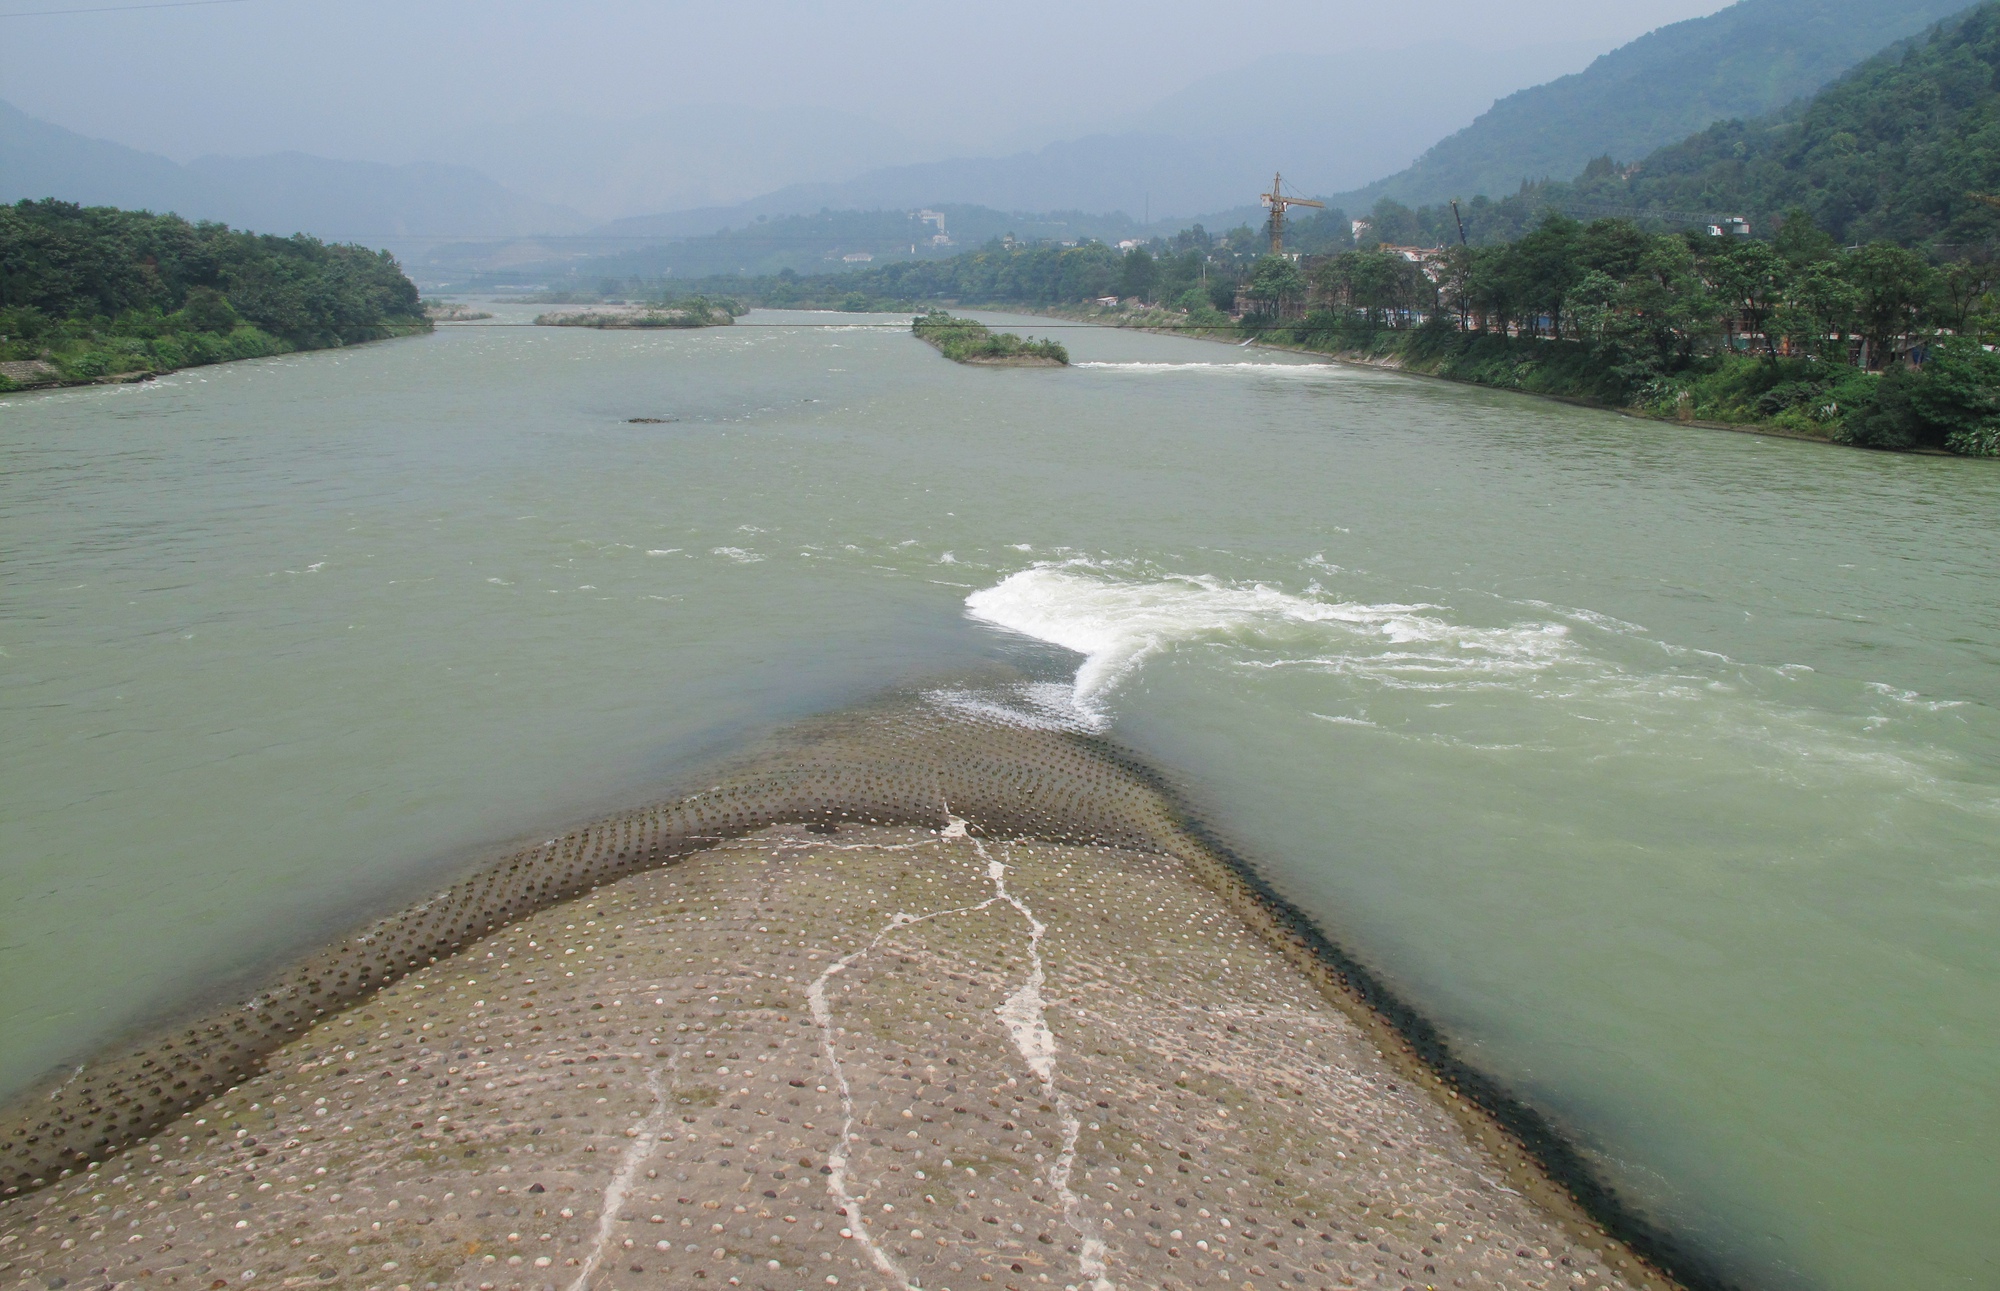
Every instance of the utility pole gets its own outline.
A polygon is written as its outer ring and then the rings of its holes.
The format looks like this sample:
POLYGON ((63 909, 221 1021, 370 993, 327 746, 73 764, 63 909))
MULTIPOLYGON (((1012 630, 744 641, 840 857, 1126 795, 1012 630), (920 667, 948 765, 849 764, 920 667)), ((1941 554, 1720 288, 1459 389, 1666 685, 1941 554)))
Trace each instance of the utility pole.
POLYGON ((1454 198, 1450 202, 1461 241, 1462 247, 1468 246, 1464 226, 1460 213, 1458 199, 1454 198))
POLYGON ((1261 195, 1263 204, 1271 210, 1270 224, 1271 254, 1278 255, 1283 253, 1283 231, 1286 208, 1293 205, 1323 209, 1324 203, 1319 201, 1283 195, 1282 190, 1281 174, 1275 173, 1271 192, 1261 195))

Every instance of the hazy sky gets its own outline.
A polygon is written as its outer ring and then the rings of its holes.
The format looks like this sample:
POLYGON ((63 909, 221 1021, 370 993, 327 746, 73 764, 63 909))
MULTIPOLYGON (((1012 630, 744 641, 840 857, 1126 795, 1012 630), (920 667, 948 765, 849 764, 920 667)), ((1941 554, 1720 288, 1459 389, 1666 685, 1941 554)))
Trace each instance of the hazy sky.
MULTIPOLYGON (((1282 50, 1321 54, 1394 49, 1443 38, 1487 46, 1502 61, 1511 47, 1590 40, 1607 50, 1653 27, 1724 8, 1723 0, 1241 0, 1232 2, 1026 0, 977 7, 936 0, 801 3, 796 0, 254 0, 50 16, 15 16, 33 11, 102 9, 121 0, 0 0, 0 98, 71 129, 179 157, 295 150, 399 162, 424 154, 426 140, 463 128, 560 112, 608 116, 653 112, 688 103, 748 103, 807 111, 826 104, 885 121, 910 136, 967 147, 1001 134, 1015 147, 1117 126, 1124 115, 1200 77, 1282 50)), ((1424 93, 1422 67, 1412 66, 1409 93, 1424 93)))

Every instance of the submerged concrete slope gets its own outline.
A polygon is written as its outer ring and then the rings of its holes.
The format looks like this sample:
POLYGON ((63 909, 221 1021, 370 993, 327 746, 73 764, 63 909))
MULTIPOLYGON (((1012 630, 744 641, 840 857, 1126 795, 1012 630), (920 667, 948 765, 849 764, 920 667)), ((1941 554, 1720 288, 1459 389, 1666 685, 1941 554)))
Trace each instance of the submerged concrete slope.
POLYGON ((1516 1189, 1448 1111, 1379 1052, 1373 1040, 1171 857, 1129 850, 979 839, 954 822, 942 830, 847 825, 829 834, 777 828, 617 882, 517 923, 309 1030, 271 1055, 268 1071, 181 1118, 155 1141, 3 1208, 10 1264, 38 1285, 535 1288, 699 1286, 900 1288, 1422 1286, 1621 1287, 1646 1281, 1616 1245, 1586 1246, 1516 1189))
POLYGON ((0 1278, 44 1287, 339 1285, 391 1291, 665 1285, 936 1287, 967 1286, 1668 1286, 1596 1220, 1649 1240, 1537 1119, 1453 1064, 1433 1035, 1188 824, 1146 771, 1092 738, 971 719, 918 699, 809 724, 686 799, 598 822, 518 852, 288 973, 278 987, 32 1092, 3 1122, 0 1278))
POLYGON ((807 725, 765 755, 727 772, 710 791, 599 821, 518 851, 429 899, 381 921, 288 971, 267 991, 53 1079, 0 1113, 0 1197, 31 1189, 154 1132, 178 1114, 255 1072, 262 1056, 326 1015, 512 921, 627 874, 652 867, 771 823, 853 820, 941 824, 948 805, 985 832, 1161 848, 1179 837, 1171 810, 1145 781, 1102 746, 1073 736, 949 718, 921 704, 869 710, 807 725))

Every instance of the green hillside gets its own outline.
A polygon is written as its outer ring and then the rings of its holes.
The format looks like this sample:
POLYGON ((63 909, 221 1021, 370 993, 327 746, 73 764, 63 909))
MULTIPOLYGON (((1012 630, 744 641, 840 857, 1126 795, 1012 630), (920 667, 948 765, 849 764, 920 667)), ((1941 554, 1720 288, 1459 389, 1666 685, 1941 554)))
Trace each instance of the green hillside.
POLYGON ((1513 192, 1525 181, 1573 177, 1598 155, 1634 160, 1722 120, 1763 117, 1818 89, 1865 58, 1966 7, 1963 0, 1744 0, 1715 14, 1663 27, 1596 60, 1587 70, 1504 98, 1469 126, 1435 145, 1409 169, 1337 200, 1351 209, 1367 209, 1383 196, 1414 205, 1513 192))
POLYGON ((416 289, 388 253, 307 238, 264 236, 170 216, 53 201, 24 201, 0 210, 0 392, 23 385, 72 383, 135 376, 186 366, 356 343, 427 328, 416 289))
POLYGON ((1745 214, 1762 227, 1787 208, 1802 207, 1844 243, 1883 239, 1908 246, 1927 245, 1948 256, 1964 245, 1989 244, 2000 231, 2000 213, 1971 195, 2000 193, 2000 4, 1987 3, 1934 29, 1927 37, 1872 59, 1799 109, 1759 121, 1721 123, 1651 156, 1627 179, 1603 174, 1575 185, 1582 200, 1612 200, 1655 211, 1727 209, 1745 214))

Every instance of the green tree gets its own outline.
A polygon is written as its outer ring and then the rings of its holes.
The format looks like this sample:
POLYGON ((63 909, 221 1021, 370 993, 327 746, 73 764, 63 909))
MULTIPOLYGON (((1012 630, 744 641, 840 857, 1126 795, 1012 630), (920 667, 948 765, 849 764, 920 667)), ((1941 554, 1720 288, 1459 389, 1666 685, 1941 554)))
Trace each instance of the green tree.
POLYGON ((1922 378, 1910 388, 1910 405, 1921 419, 1927 437, 1965 455, 2000 456, 2000 357, 1971 338, 1954 337, 1943 339, 1934 345, 1922 369, 1922 378))
POLYGON ((1722 245, 1709 258, 1706 275, 1722 313, 1725 346, 1732 344, 1734 323, 1740 319, 1749 333, 1762 335, 1765 356, 1775 362, 1778 353, 1769 320, 1784 302, 1790 276, 1789 264, 1769 243, 1736 239, 1722 245))
POLYGON ((189 330, 216 333, 228 333, 240 324, 240 317, 226 298, 212 288, 196 287, 189 290, 185 303, 179 313, 189 330))
POLYGON ((2000 281, 1993 262, 1961 260, 1944 266, 1938 274, 1935 310, 1940 325, 1958 334, 1977 327, 1975 317, 1992 315, 1994 306, 1993 289, 2000 281))
POLYGON ((1258 311, 1282 314, 1287 306, 1304 298, 1308 285, 1304 275, 1296 263, 1282 256, 1266 255, 1256 262, 1246 287, 1246 295, 1261 306, 1268 307, 1258 311))
POLYGON ((1441 304, 1456 315, 1460 331, 1471 327, 1476 308, 1474 279, 1476 255, 1469 247, 1457 246, 1447 249, 1439 265, 1437 288, 1441 304))
POLYGON ((1517 277, 1511 270, 1508 247, 1479 247, 1471 249, 1466 277, 1468 298, 1481 326, 1503 333, 1508 331, 1522 308, 1517 277))
POLYGON ((1864 338, 1863 367, 1880 367, 1895 357, 1897 340, 1921 328, 1923 310, 1937 291, 1936 273, 1920 254, 1884 241, 1876 241, 1847 254, 1841 268, 1842 276, 1856 293, 1856 328, 1864 338))
POLYGON ((1674 237, 1655 238, 1621 295, 1621 343, 1631 356, 1628 376, 1635 378, 1648 373, 1656 377, 1687 367, 1700 335, 1710 328, 1718 310, 1698 272, 1693 251, 1685 239, 1674 237))
POLYGON ((1624 293, 1624 284, 1602 270, 1591 269, 1586 271, 1570 291, 1570 307, 1573 324, 1579 337, 1586 341, 1600 344, 1614 337, 1618 331, 1618 306, 1624 293))
POLYGON ((1381 245, 1413 245, 1422 239, 1422 227, 1416 212, 1406 205, 1388 198, 1380 199, 1370 214, 1368 226, 1363 235, 1363 245, 1370 248, 1381 245))
POLYGON ((1772 240, 1772 247, 1797 271, 1808 265, 1832 259, 1838 251, 1838 244, 1832 236, 1819 228, 1805 208, 1793 205, 1782 216, 1772 240))
POLYGON ((1594 221, 1582 230, 1576 240, 1576 257, 1584 269, 1597 271, 1621 282, 1636 273, 1652 241, 1651 237, 1632 220, 1607 218, 1594 221))
POLYGON ((1833 260, 1824 260, 1808 264, 1798 270, 1771 326, 1788 339, 1794 350, 1814 357, 1847 360, 1847 336, 1853 329, 1860 294, 1843 278, 1840 265, 1833 260))
POLYGON ((1153 256, 1143 247, 1137 247, 1127 253, 1121 265, 1118 294, 1122 297, 1135 297, 1144 302, 1153 300, 1154 290, 1159 278, 1159 267, 1153 256))
POLYGON ((1531 327, 1535 313, 1549 317, 1551 334, 1560 337, 1568 292, 1584 271, 1578 255, 1582 227, 1572 218, 1549 211, 1537 227, 1510 247, 1510 266, 1515 277, 1517 297, 1531 310, 1531 327))

